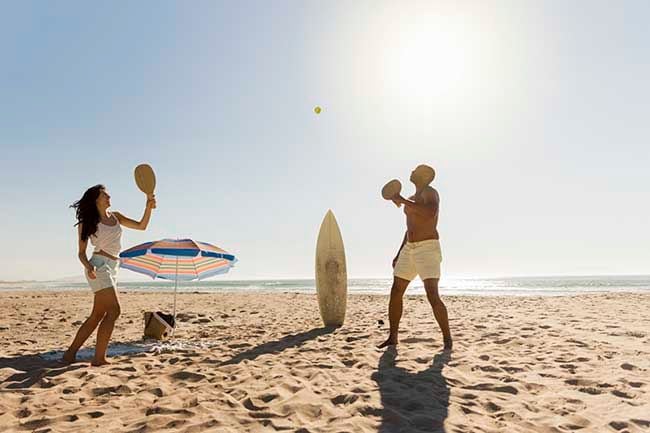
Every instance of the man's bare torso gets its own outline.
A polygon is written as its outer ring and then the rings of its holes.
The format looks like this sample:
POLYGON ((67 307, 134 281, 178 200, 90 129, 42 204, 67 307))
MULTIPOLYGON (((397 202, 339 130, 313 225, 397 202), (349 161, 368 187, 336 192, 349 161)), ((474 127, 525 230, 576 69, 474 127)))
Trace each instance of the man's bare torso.
POLYGON ((428 186, 421 192, 409 198, 419 204, 430 205, 435 206, 435 213, 431 216, 424 216, 406 207, 403 209, 406 215, 407 231, 407 238, 408 242, 417 242, 432 239, 439 239, 437 228, 439 209, 439 196, 437 191, 433 188, 428 186))

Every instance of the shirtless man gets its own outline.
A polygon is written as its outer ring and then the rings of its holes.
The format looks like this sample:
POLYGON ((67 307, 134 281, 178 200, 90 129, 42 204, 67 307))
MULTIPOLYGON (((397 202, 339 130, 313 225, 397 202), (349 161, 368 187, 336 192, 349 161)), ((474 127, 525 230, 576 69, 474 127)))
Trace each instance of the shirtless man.
POLYGON ((444 349, 448 350, 452 349, 452 340, 449 328, 447 310, 439 296, 438 283, 440 276, 441 251, 437 227, 439 208, 439 196, 437 191, 429 185, 435 177, 434 169, 426 165, 420 165, 411 173, 410 181, 414 183, 416 188, 415 194, 407 200, 399 194, 392 199, 398 206, 404 205, 404 212, 406 216, 407 230, 403 241, 392 263, 394 270, 394 276, 389 305, 389 313, 390 331, 388 339, 377 347, 381 348, 397 344, 399 323, 402 314, 403 296, 411 280, 419 275, 423 282, 428 299, 432 307, 435 318, 442 331, 444 340, 444 349))

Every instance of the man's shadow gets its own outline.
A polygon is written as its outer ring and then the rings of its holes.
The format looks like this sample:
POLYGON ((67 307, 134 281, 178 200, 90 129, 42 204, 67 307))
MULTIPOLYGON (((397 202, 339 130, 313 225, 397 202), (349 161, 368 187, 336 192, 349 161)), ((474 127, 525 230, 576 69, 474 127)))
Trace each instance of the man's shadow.
POLYGON ((251 361, 264 354, 276 354, 290 348, 299 346, 308 341, 316 338, 319 336, 334 332, 338 328, 334 327, 324 327, 312 329, 308 331, 296 334, 291 334, 274 341, 267 342, 238 354, 229 360, 218 364, 221 366, 238 364, 244 360, 249 360, 251 361))
POLYGON ((371 376, 377 383, 379 387, 383 409, 381 413, 382 419, 379 432, 384 433, 413 432, 430 432, 445 433, 444 422, 448 415, 450 391, 445 378, 442 374, 442 369, 451 360, 449 352, 441 352, 435 355, 430 365, 427 369, 417 372, 413 372, 396 366, 397 349, 391 345, 382 355, 379 361, 378 371, 371 376))

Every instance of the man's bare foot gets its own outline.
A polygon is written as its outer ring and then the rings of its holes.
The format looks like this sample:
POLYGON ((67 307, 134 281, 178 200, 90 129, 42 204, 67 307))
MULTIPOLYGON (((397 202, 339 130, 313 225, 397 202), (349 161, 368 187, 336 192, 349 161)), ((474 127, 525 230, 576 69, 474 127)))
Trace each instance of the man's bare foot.
POLYGON ((93 359, 93 360, 91 363, 92 366, 97 367, 110 364, 111 363, 107 360, 106 359, 98 360, 93 359))
POLYGON ((397 345, 397 338, 389 337, 386 341, 376 346, 380 349, 388 346, 392 346, 397 345))
POLYGON ((444 350, 451 350, 453 345, 453 342, 451 337, 444 337, 444 350))
POLYGON ((76 360, 76 354, 71 353, 68 351, 66 351, 63 355, 62 359, 63 361, 64 362, 70 364, 74 363, 76 360))

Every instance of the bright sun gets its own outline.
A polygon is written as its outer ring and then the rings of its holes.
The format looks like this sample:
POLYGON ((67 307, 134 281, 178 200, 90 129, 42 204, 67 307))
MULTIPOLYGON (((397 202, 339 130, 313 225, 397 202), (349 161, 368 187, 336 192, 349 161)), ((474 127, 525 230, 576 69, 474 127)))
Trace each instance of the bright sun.
POLYGON ((385 82, 389 91, 399 99, 403 98, 421 104, 426 104, 430 101, 442 98, 462 98, 465 93, 472 75, 472 57, 476 54, 472 41, 472 30, 450 17, 427 15, 401 25, 399 30, 389 45, 385 57, 385 82))

